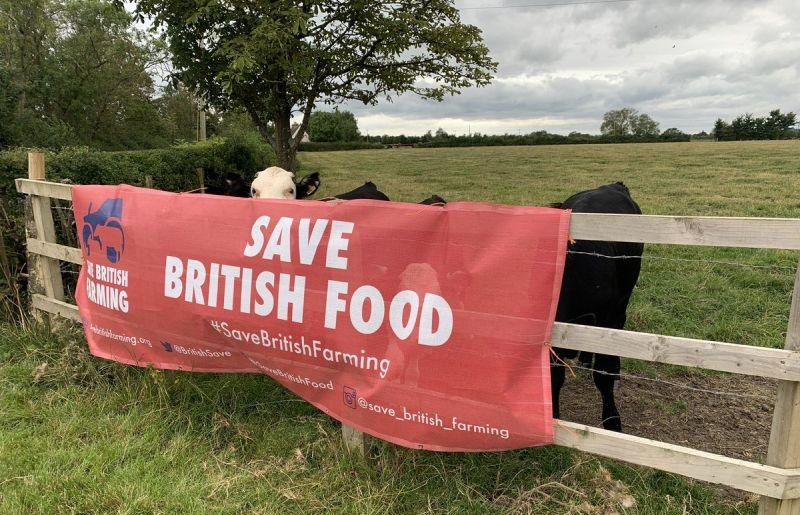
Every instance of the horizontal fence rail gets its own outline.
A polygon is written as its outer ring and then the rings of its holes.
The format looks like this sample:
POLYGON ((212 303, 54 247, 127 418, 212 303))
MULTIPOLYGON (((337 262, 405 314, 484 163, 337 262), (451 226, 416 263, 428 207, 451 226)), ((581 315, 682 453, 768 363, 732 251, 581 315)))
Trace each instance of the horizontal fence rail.
POLYGON ((558 420, 555 427, 555 440, 556 444, 627 462, 710 482, 729 486, 761 495, 781 499, 800 498, 800 469, 786 469, 754 463, 666 443, 570 422, 558 420))
MULTIPOLYGON (((572 239, 709 246, 800 250, 800 219, 721 217, 676 217, 672 216, 581 213, 572 213, 571 218, 570 235, 572 239)), ((71 185, 24 179, 16 179, 17 190, 22 193, 66 200, 71 200, 71 185)))
POLYGON ((15 179, 17 191, 20 193, 71 201, 72 199, 71 192, 72 186, 68 184, 54 183, 41 180, 23 179, 15 179))
MULTIPOLYGON (((800 464, 797 450, 780 451, 776 449, 794 446, 800 448, 800 377, 800 310, 800 279, 796 278, 786 349, 778 349, 586 326, 556 322, 551 340, 554 346, 588 352, 609 354, 650 361, 776 379, 781 380, 767 465, 755 463, 561 420, 555 422, 555 444, 710 482, 721 484, 762 495, 761 515, 800 514, 800 464)), ((730 247, 800 250, 800 219, 772 219, 720 217, 690 217, 572 213, 570 239, 730 247)), ((82 263, 81 250, 30 237, 27 242, 29 254, 78 264, 82 263)), ((17 178, 16 185, 19 192, 34 196, 71 200, 71 185, 17 178)), ((35 309, 80 321, 77 306, 42 294, 33 294, 31 302, 35 309)), ((351 446, 363 446, 362 434, 343 425, 343 433, 351 446)))
POLYGON ((661 363, 785 380, 800 381, 800 352, 782 349, 759 347, 706 340, 677 337, 556 322, 552 334, 552 346, 581 351, 613 355, 661 363))
POLYGON ((682 217, 651 215, 636 215, 581 213, 573 213, 571 217, 570 238, 579 240, 613 241, 704 246, 800 250, 800 219, 713 217, 682 217))

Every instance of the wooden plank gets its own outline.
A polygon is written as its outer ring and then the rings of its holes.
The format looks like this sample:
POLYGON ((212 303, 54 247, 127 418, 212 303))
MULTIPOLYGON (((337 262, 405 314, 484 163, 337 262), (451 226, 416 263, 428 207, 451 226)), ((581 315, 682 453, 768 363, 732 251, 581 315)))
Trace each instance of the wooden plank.
MULTIPOLYGON (((795 468, 800 467, 800 381, 781 381, 778 388, 778 396, 775 406, 767 459, 767 464, 784 468, 795 468)), ((800 262, 795 279, 785 344, 785 350, 800 351, 800 262)), ((759 509, 759 515, 800 514, 800 500, 796 499, 790 501, 771 498, 775 496, 768 496, 761 499, 759 509)))
POLYGON ((32 180, 37 180, 42 181, 46 179, 45 170, 45 157, 44 153, 38 152, 29 152, 27 156, 28 158, 28 178, 32 180))
POLYGON ((72 200, 71 193, 72 185, 35 180, 25 179, 15 179, 16 188, 19 193, 41 196, 70 201, 72 200))
MULTIPOLYGON (((62 301, 65 299, 65 294, 59 260, 30 253, 27 260, 30 273, 29 287, 32 293, 39 294, 43 293, 49 298, 62 301)), ((27 199, 29 207, 26 211, 26 231, 28 239, 37 239, 49 243, 57 243, 55 227, 51 207, 51 200, 47 197, 34 195, 27 199)), ((32 152, 28 154, 28 169, 29 177, 33 182, 42 181, 45 177, 45 167, 44 154, 32 152)))
POLYGON ((348 450, 356 452, 361 455, 365 455, 365 440, 364 433, 346 424, 342 423, 342 435, 345 445, 348 450))
POLYGON ((727 485, 745 491, 776 498, 800 498, 800 470, 796 469, 788 470, 767 465, 758 464, 679 446, 565 421, 555 420, 555 444, 576 449, 611 458, 717 484, 727 485))
MULTIPOLYGON (((668 216, 573 213, 571 218, 570 237, 574 239, 582 239, 710 246, 725 246, 749 248, 766 248, 800 250, 800 219, 788 218, 688 217, 668 216)), ((71 200, 71 185, 16 179, 18 192, 67 200, 71 200)))
POLYGON ((196 173, 198 178, 199 186, 199 191, 200 193, 204 193, 206 192, 205 181, 205 176, 204 169, 202 168, 196 168, 196 173))
POLYGON ((555 322, 551 340, 553 346, 581 351, 600 353, 664 363, 784 380, 800 381, 800 351, 778 349, 636 332, 555 322))
POLYGON ((751 248, 788 249, 800 250, 800 219, 709 217, 693 217, 573 213, 571 217, 570 236, 573 239, 693 245, 708 246, 721 246, 751 248))
POLYGON ((28 252, 64 261, 82 265, 83 261, 81 250, 73 247, 51 243, 35 239, 29 238, 26 241, 28 252))
POLYGON ((33 294, 31 300, 32 304, 35 308, 45 312, 58 315, 65 318, 80 322, 81 320, 77 306, 61 301, 49 298, 40 294, 33 294))

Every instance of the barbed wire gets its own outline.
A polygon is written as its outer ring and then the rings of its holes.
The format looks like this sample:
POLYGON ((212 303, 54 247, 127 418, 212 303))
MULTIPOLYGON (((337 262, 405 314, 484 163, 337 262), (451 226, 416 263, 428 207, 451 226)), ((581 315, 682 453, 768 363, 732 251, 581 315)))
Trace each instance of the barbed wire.
POLYGON ((608 256, 595 253, 590 253, 571 251, 567 251, 568 254, 576 254, 609 259, 636 259, 660 261, 668 261, 685 263, 704 264, 709 264, 740 267, 745 268, 782 270, 794 273, 798 269, 795 267, 784 266, 778 265, 756 265, 744 263, 713 260, 690 259, 684 258, 673 258, 653 256, 621 256, 608 256))
MULTIPOLYGON (((613 256, 602 254, 595 252, 585 252, 581 251, 567 250, 567 254, 578 255, 615 260, 639 259, 643 261, 657 261, 681 263, 706 264, 765 270, 779 270, 797 272, 797 267, 780 265, 761 265, 730 261, 707 259, 698 259, 669 257, 646 255, 617 255, 613 256)), ((55 209, 60 209, 68 211, 72 211, 72 207, 51 206, 55 209)))
POLYGON ((567 250, 567 254, 581 255, 609 259, 618 259, 622 260, 629 259, 635 259, 659 261, 665 261, 700 264, 710 264, 759 269, 769 269, 786 270, 794 272, 798 268, 789 266, 775 265, 757 265, 737 262, 717 260, 703 259, 675 258, 658 256, 651 256, 647 255, 639 256, 632 255, 612 256, 596 253, 567 250))
POLYGON ((686 390, 698 392, 713 395, 717 395, 740 398, 764 400, 770 402, 774 402, 774 398, 761 395, 749 394, 742 394, 696 387, 669 381, 623 373, 616 374, 583 366, 571 364, 555 364, 552 366, 561 366, 567 368, 583 370, 608 376, 617 376, 629 380, 637 380, 663 384, 686 390))

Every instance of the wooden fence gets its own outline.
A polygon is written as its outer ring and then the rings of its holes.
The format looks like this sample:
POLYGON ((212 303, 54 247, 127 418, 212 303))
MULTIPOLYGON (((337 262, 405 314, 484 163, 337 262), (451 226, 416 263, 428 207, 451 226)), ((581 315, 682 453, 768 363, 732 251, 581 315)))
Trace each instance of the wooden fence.
MULTIPOLYGON (((650 361, 778 379, 779 383, 766 464, 755 463, 561 420, 555 422, 556 444, 705 481, 724 485, 761 495, 760 515, 800 515, 800 266, 795 278, 785 349, 776 349, 559 323, 554 327, 553 342, 555 346, 583 351, 610 354, 650 361)), ((668 244, 800 250, 800 219, 772 219, 591 214, 573 213, 569 238, 668 244)), ((81 250, 57 244, 49 199, 71 200, 71 186, 45 182, 44 161, 42 154, 29 154, 29 179, 17 179, 16 184, 18 192, 30 195, 32 206, 27 243, 31 276, 33 310, 79 320, 77 307, 65 302, 58 261, 82 264, 81 250)), ((350 446, 363 446, 363 434, 343 425, 344 436, 350 446)))

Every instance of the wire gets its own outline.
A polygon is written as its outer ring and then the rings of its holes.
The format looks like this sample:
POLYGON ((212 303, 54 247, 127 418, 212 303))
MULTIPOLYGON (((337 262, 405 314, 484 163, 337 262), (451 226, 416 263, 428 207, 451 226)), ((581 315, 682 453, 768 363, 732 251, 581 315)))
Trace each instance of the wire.
MULTIPOLYGON (((592 368, 584 367, 573 364, 570 368, 588 371, 602 375, 613 376, 634 381, 646 381, 663 384, 682 389, 692 391, 709 394, 729 397, 764 400, 770 402, 774 402, 774 398, 761 395, 751 394, 742 394, 716 390, 700 388, 674 382, 622 373, 616 374, 592 368)), ((557 363, 555 366, 564 366, 557 363)))
POLYGON ((653 260, 686 263, 711 264, 740 267, 744 268, 784 270, 794 272, 798 269, 795 267, 775 265, 755 265, 744 263, 715 260, 679 258, 664 257, 645 255, 640 256, 630 255, 610 256, 592 252, 585 252, 568 250, 567 254, 581 255, 600 258, 621 260, 630 259, 653 260))
POLYGON ((638 0, 587 0, 583 1, 557 3, 537 4, 523 4, 519 5, 497 6, 462 7, 458 8, 461 10, 473 10, 496 9, 526 8, 557 7, 581 5, 606 4, 617 3, 630 3, 638 0))

